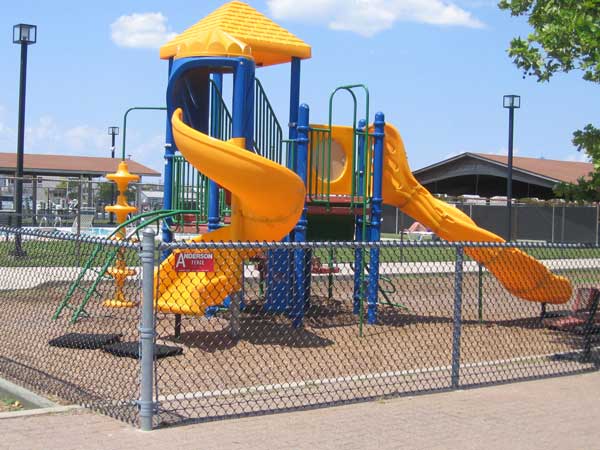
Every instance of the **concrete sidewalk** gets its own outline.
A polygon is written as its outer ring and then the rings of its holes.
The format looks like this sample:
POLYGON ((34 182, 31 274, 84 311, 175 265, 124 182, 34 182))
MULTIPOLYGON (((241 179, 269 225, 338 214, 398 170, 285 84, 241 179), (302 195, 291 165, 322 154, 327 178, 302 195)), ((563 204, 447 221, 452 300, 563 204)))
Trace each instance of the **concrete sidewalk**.
POLYGON ((68 450, 73 449, 287 449, 426 449, 593 449, 600 448, 600 372, 476 389, 410 397, 315 410, 205 423, 158 430, 144 433, 112 419, 82 410, 61 414, 0 419, 0 449, 68 450))

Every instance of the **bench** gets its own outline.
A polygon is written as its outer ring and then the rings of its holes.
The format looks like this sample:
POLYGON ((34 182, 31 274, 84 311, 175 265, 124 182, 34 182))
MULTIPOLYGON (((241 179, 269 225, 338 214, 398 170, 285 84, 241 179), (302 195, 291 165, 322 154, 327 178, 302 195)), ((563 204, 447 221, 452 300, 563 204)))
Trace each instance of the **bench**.
POLYGON ((548 328, 563 331, 568 331, 581 333, 596 329, 595 325, 600 324, 600 317, 597 315, 600 296, 600 288, 594 287, 578 287, 575 298, 570 311, 565 311, 549 312, 545 313, 542 323, 548 328))

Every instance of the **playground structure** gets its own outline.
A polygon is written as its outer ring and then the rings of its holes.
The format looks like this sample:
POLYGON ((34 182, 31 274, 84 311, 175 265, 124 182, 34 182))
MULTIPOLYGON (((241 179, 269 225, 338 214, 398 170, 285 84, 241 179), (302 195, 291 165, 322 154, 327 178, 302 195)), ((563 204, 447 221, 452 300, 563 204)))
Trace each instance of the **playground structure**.
MULTIPOLYGON (((504 242, 501 238, 481 228, 459 210, 433 197, 411 174, 400 132, 378 111, 371 122, 368 89, 362 85, 347 85, 336 88, 329 98, 329 123, 319 125, 309 123, 309 106, 300 103, 300 61, 311 56, 311 47, 243 2, 235 1, 225 4, 161 48, 160 57, 168 61, 167 112, 165 155, 165 209, 124 220, 131 211, 125 203, 112 207, 122 217, 115 235, 127 240, 149 225, 160 222, 163 242, 174 242, 178 226, 185 229, 186 217, 191 217, 207 231, 192 240, 206 242, 235 241, 379 241, 383 202, 397 207, 447 241, 504 242), (288 140, 259 81, 255 77, 256 69, 290 62, 290 104, 288 140), (351 125, 334 125, 334 106, 338 95, 349 95, 353 105, 351 125), (223 97, 224 81, 232 79, 231 108, 223 97), (133 224, 133 231, 127 235, 124 230, 133 224)), ((263 311, 274 314, 287 314, 294 327, 301 327, 310 295, 310 280, 313 257, 308 250, 299 248, 292 251, 274 250, 262 254, 229 249, 215 250, 201 257, 213 262, 203 271, 178 271, 178 260, 200 252, 196 250, 177 250, 165 255, 155 277, 158 311, 178 315, 207 315, 212 308, 230 305, 231 296, 241 296, 245 258, 258 258, 264 266, 263 311)), ((466 254, 486 267, 508 291, 524 300, 556 304, 568 302, 573 292, 569 280, 551 273, 544 265, 518 249, 492 246, 466 249, 466 254)), ((116 250, 108 261, 96 261, 93 254, 54 315, 55 319, 66 306, 73 310, 72 321, 78 320, 98 283, 107 274, 114 276, 117 294, 105 306, 134 306, 119 294, 127 276, 134 274, 116 250), (79 305, 70 306, 70 300, 87 270, 97 266, 102 267, 79 305)), ((370 324, 376 323, 380 287, 379 248, 355 248, 353 311, 370 324)), ((123 201, 128 177, 115 178, 123 201)), ((334 258, 330 256, 328 268, 332 277, 334 258)))

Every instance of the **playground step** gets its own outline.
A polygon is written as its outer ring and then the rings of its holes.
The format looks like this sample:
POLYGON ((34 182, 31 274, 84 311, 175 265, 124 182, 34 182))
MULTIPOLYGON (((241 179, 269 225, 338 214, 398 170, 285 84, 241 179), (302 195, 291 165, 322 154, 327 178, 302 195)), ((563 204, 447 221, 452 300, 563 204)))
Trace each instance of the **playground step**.
MULTIPOLYGON (((362 205, 354 205, 353 207, 347 206, 328 206, 320 204, 307 204, 307 210, 308 214, 329 215, 362 215, 363 211, 362 205)), ((368 214, 371 208, 367 207, 367 212, 368 214)))
MULTIPOLYGON (((364 210, 363 197, 344 195, 307 195, 305 200, 309 214, 332 215, 362 215, 364 210)), ((370 203, 367 202, 366 213, 370 213, 370 203)))

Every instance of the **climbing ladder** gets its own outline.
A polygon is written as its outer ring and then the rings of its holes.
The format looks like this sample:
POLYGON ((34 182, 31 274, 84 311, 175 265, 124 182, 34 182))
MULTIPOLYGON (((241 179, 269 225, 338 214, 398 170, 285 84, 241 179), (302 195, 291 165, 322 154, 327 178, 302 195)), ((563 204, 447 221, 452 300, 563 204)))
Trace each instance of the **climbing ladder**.
POLYGON ((59 305, 52 318, 54 320, 59 318, 64 309, 72 310, 71 322, 75 323, 80 316, 89 317, 89 315, 85 309, 86 305, 92 297, 100 297, 101 295, 97 290, 98 286, 102 280, 113 280, 106 272, 116 258, 119 248, 115 246, 105 258, 103 265, 98 270, 96 264, 97 260, 102 258, 103 252, 103 247, 100 243, 94 247, 90 256, 74 281, 71 285, 67 293, 59 305), (91 285, 85 289, 82 285, 90 271, 91 272, 97 274, 91 285), (84 296, 80 303, 75 305, 70 303, 73 296, 78 291, 84 292, 84 296))
MULTIPOLYGON (((70 322, 75 323, 81 317, 89 317, 90 315, 85 309, 91 298, 99 298, 103 295, 97 290, 102 281, 115 281, 112 277, 108 276, 107 271, 116 258, 121 247, 117 246, 111 247, 107 255, 106 250, 106 245, 99 243, 94 248, 64 297, 51 318, 56 321, 66 309, 72 311, 70 322), (83 292, 83 298, 77 303, 72 303, 75 292, 83 292), (91 283, 87 288, 81 285, 89 280, 89 273, 95 274, 91 283)), ((197 210, 162 210, 147 212, 133 217, 120 225, 111 234, 107 239, 115 237, 122 230, 138 222, 142 221, 132 229, 125 237, 125 241, 140 240, 140 231, 149 226, 166 219, 187 214, 198 214, 197 210)))
POLYGON ((282 128, 276 116, 271 104, 259 79, 255 79, 254 132, 254 141, 253 145, 255 153, 279 164, 285 165, 283 147, 283 133, 282 128))
POLYGON ((311 127, 310 132, 309 167, 307 183, 307 199, 309 204, 322 206, 330 213, 336 206, 343 205, 350 209, 350 213, 361 213, 366 219, 372 188, 373 176, 372 169, 373 147, 372 137, 367 128, 369 113, 369 92, 365 85, 360 84, 337 87, 331 94, 329 100, 328 127, 311 127), (347 92, 352 98, 352 128, 355 134, 352 140, 351 165, 352 175, 350 192, 348 196, 342 196, 331 194, 331 182, 336 174, 332 173, 332 147, 333 139, 332 134, 334 110, 334 99, 339 92, 347 92), (365 101, 364 117, 358 119, 358 106, 357 91, 364 91, 365 101))

